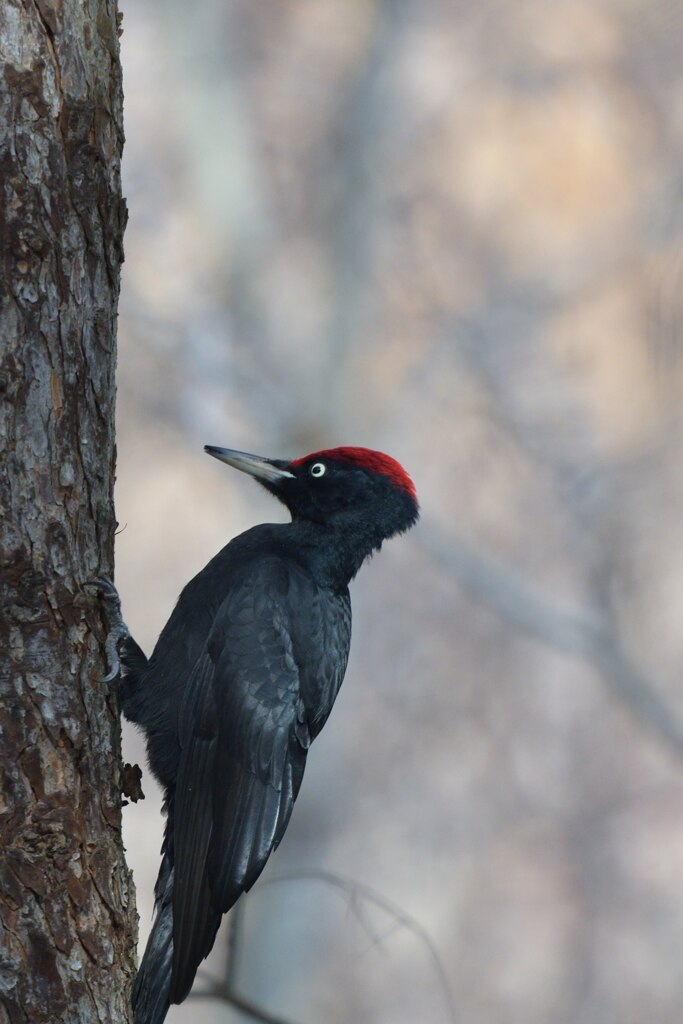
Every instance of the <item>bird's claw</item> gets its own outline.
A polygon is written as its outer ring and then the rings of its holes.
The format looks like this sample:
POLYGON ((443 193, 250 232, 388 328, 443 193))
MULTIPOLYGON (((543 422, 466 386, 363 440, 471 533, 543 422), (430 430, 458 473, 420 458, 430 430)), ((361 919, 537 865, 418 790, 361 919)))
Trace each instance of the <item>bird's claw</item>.
POLYGON ((105 602, 115 607, 120 615, 121 604, 117 589, 112 581, 107 576, 97 576, 86 581, 82 586, 94 589, 100 594, 105 602))
POLYGON ((84 586, 97 591, 105 605, 105 616, 108 632, 105 642, 105 649, 109 671, 99 682, 104 684, 111 682, 121 674, 121 664, 118 652, 119 643, 131 634, 122 617, 120 597, 113 582, 106 577, 102 576, 85 581, 84 586))

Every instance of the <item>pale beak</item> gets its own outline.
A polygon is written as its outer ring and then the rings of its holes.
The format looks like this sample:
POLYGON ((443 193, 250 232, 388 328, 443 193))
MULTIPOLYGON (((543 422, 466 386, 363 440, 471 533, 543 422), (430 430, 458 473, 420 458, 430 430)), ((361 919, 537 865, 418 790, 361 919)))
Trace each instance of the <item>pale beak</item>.
POLYGON ((294 474, 285 469, 287 463, 279 460, 273 460, 234 450, 213 446, 205 445, 204 449, 206 453, 227 464, 258 479, 271 483, 276 483, 287 478, 293 478, 294 474))

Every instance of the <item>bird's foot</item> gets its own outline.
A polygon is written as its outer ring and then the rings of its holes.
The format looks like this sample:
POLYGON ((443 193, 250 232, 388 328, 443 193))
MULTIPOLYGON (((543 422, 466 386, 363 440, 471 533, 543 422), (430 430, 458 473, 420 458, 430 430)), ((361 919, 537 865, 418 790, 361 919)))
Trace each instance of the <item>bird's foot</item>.
POLYGON ((108 684, 121 674, 121 664, 118 651, 119 644, 124 639, 130 636, 129 630, 122 617, 120 598, 113 582, 106 577, 97 577, 85 582, 84 586, 96 590, 104 603, 105 616, 108 632, 105 642, 105 649, 109 671, 99 682, 108 684))

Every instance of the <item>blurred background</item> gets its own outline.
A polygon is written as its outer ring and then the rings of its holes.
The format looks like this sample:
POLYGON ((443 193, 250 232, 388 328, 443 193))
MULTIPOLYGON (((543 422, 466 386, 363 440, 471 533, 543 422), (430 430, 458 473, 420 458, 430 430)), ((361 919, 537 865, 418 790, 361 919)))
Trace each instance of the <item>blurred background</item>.
MULTIPOLYGON (((255 3, 251 0, 139 1, 126 5, 122 39, 126 94, 125 192, 130 206, 119 335, 117 578, 128 624, 149 653, 183 585, 234 533, 284 514, 256 484, 203 455, 204 442, 282 458, 341 443, 379 448, 400 459, 415 479, 424 514, 419 526, 367 565, 353 585, 354 637, 349 670, 333 715, 313 749, 289 832, 244 906, 232 982, 245 997, 294 1024, 669 1024, 683 1018, 683 592, 681 424, 683 385, 683 6, 672 0, 283 0, 255 3), (364 886, 404 915, 368 901, 364 886), (453 1006, 421 928, 434 946, 453 1006)), ((127 848, 138 888, 142 944, 149 930, 163 824, 158 793, 145 773, 146 801, 124 811, 127 848)), ((244 1020, 224 1003, 191 1000, 168 1015, 170 1024, 244 1020)), ((228 955, 221 937, 204 976, 224 977, 228 955)), ((126 733, 125 757, 145 764, 140 737, 126 733)))

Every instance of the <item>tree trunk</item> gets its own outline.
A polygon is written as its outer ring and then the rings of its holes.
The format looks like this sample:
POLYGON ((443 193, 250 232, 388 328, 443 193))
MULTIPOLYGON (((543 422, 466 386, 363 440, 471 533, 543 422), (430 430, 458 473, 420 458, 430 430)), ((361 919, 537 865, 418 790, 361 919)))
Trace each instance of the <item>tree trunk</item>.
POLYGON ((82 593, 82 582, 99 573, 112 575, 115 521, 112 499, 114 473, 115 331, 125 206, 121 196, 122 94, 115 0, 0 0, 0 446, 1 573, 0 652, 0 745, 3 775, 0 804, 0 1021, 63 1024, 127 1021, 136 933, 134 895, 120 837, 119 728, 115 694, 97 681, 103 673, 103 625, 95 599, 82 593))

